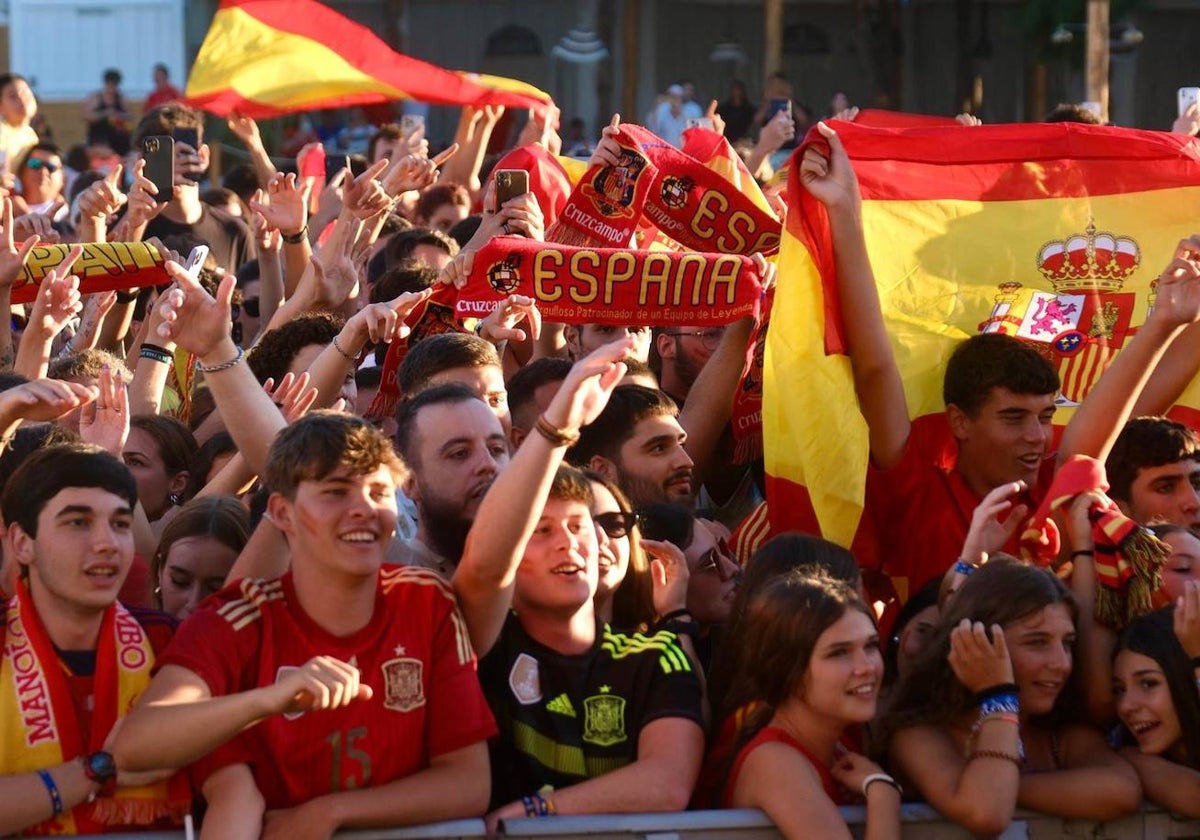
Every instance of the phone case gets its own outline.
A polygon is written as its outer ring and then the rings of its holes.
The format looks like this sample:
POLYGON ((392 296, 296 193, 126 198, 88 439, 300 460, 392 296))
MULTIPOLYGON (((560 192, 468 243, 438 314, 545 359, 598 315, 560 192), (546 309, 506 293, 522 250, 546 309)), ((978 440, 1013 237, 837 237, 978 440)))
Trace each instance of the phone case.
POLYGON ((143 139, 143 158, 146 163, 142 174, 156 186, 158 193, 155 197, 158 203, 169 201, 173 195, 174 177, 174 138, 167 136, 151 136, 143 139))

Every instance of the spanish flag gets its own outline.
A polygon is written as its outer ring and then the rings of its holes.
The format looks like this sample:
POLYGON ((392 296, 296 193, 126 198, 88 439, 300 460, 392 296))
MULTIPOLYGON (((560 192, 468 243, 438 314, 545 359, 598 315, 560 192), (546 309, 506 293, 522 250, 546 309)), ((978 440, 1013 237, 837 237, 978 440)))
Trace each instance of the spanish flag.
POLYGON ((411 98, 430 103, 479 106, 488 104, 522 108, 541 108, 552 102, 549 94, 518 80, 448 70, 395 52, 367 28, 353 22, 314 0, 222 0, 191 70, 186 92, 187 103, 223 117, 235 112, 259 119, 300 111, 371 104, 411 98))
MULTIPOLYGON (((1154 303, 1154 281, 1172 257, 1176 244, 1200 225, 1200 142, 1171 134, 1075 124, 1022 124, 970 127, 881 128, 833 122, 857 173, 863 198, 863 224, 885 318, 913 419, 943 411, 941 388, 946 359, 959 341, 980 332, 1002 332, 1030 342, 1058 367, 1064 386, 1056 423, 1065 423, 1109 362, 1132 337, 1154 303)), ((793 157, 788 187, 789 206, 780 253, 780 274, 765 355, 763 425, 772 530, 809 527, 812 512, 825 537, 850 546, 862 511, 869 453, 867 429, 857 406, 849 360, 843 353, 841 318, 856 302, 838 299, 826 210, 799 183, 800 148, 793 157)), ((1200 385, 1191 386, 1180 403, 1200 407, 1200 385)))

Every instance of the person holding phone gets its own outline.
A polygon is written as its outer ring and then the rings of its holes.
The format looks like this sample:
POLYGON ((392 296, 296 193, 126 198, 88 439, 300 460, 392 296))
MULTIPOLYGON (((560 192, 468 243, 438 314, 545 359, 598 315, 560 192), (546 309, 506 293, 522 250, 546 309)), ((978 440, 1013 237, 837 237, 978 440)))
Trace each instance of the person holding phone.
MULTIPOLYGON (((245 222, 220 209, 206 205, 200 199, 199 181, 207 170, 210 157, 209 147, 203 142, 203 121, 198 111, 177 102, 152 110, 141 119, 135 133, 135 146, 143 156, 144 144, 147 139, 166 138, 173 144, 173 182, 170 195, 164 196, 161 187, 155 198, 163 205, 162 209, 147 225, 145 236, 170 241, 169 237, 188 237, 207 245, 218 266, 230 271, 258 256, 254 236, 245 222)), ((158 148, 163 148, 164 143, 160 141, 158 148)))

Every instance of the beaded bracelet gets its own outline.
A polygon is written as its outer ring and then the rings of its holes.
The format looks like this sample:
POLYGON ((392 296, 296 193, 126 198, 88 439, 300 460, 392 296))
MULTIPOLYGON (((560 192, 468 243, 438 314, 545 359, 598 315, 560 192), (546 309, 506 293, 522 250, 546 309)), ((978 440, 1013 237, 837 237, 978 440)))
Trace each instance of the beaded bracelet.
POLYGON ((339 344, 336 334, 332 339, 331 343, 336 352, 343 356, 351 365, 357 366, 358 361, 356 357, 346 352, 339 344))
POLYGON ((45 786, 51 801, 54 817, 60 816, 64 811, 63 801, 59 790, 55 781, 48 771, 39 769, 36 772, 45 786))
POLYGON ((197 363, 197 369, 201 372, 207 374, 223 371, 234 367, 244 360, 245 353, 244 349, 239 346, 234 358, 226 362, 207 367, 200 363, 197 363))

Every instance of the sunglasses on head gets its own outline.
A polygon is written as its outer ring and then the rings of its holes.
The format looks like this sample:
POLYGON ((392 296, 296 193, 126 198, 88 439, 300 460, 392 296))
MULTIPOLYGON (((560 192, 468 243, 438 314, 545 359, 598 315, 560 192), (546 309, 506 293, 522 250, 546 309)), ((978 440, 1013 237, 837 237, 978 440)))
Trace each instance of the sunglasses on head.
POLYGON ((593 516, 593 520, 605 533, 611 539, 619 539, 627 536, 634 526, 638 524, 639 518, 637 514, 632 512, 614 511, 593 516))
POLYGON ((62 168, 61 165, 35 158, 32 158, 27 161, 26 165, 29 169, 34 170, 46 169, 51 174, 58 172, 62 168))

